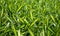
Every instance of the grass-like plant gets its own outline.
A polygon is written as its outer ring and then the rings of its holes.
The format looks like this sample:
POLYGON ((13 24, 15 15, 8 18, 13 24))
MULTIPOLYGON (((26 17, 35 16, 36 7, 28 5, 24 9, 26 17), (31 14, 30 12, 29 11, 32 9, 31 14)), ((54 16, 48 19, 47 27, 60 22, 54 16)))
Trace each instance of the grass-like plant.
POLYGON ((0 0, 0 36, 60 36, 60 0, 0 0))

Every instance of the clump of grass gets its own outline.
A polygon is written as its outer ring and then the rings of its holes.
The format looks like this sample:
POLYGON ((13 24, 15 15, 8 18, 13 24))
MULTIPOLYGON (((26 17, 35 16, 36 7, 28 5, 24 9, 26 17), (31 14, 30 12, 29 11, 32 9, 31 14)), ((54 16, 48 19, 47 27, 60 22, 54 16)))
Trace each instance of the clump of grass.
POLYGON ((60 0, 0 0, 0 36, 60 36, 60 0))

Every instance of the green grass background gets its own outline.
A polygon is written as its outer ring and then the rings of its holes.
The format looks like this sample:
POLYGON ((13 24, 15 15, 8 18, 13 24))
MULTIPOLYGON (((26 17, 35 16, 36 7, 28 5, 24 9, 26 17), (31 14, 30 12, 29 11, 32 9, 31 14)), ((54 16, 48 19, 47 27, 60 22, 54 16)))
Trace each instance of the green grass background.
POLYGON ((60 0, 0 0, 0 36, 60 36, 60 0))

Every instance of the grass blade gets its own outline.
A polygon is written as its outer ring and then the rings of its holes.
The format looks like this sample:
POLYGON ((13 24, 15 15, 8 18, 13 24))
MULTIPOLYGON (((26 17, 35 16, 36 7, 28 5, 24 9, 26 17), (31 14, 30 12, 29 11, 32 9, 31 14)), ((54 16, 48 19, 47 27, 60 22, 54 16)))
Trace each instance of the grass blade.
POLYGON ((33 32, 29 29, 28 30, 31 36, 34 36, 33 32))

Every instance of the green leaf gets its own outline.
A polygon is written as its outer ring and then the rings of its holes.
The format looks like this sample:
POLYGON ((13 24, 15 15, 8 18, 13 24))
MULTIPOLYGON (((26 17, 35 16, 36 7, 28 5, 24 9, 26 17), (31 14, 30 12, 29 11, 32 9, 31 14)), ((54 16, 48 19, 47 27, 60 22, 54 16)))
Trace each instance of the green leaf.
POLYGON ((28 30, 31 36, 34 36, 34 34, 29 28, 28 30))

